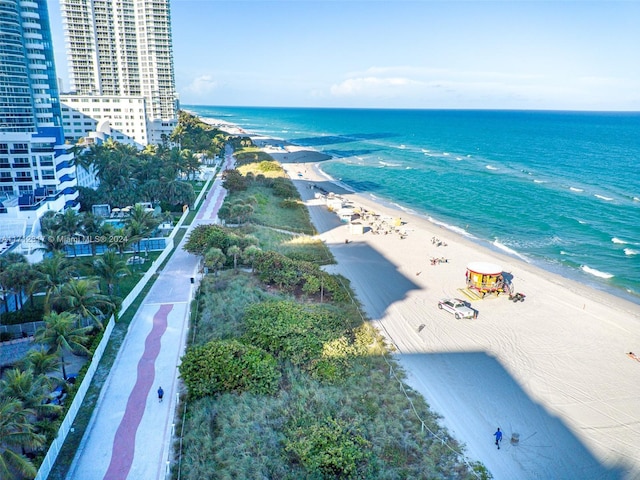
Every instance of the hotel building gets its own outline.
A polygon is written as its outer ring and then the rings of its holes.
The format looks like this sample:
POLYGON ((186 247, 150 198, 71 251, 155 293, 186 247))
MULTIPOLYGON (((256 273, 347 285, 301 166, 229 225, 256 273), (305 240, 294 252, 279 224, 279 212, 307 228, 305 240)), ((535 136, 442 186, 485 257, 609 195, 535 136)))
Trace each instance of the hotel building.
POLYGON ((75 207, 77 195, 74 156, 69 145, 65 145, 47 6, 47 0, 0 0, 0 239, 20 237, 31 232, 30 228, 42 214, 49 210, 59 211, 66 207, 75 207))
MULTIPOLYGON (((119 132, 124 136, 144 145, 162 143, 165 136, 169 136, 177 124, 178 102, 175 87, 169 0, 60 0, 64 28, 72 94, 83 98, 94 97, 101 99, 87 111, 78 110, 79 103, 71 101, 71 97, 65 95, 64 103, 72 117, 79 111, 81 116, 93 118, 98 126, 108 127, 112 133, 119 132), (116 118, 112 101, 123 103, 142 97, 145 102, 146 133, 142 133, 137 123, 139 119, 125 118, 124 106, 119 107, 123 116, 116 118)), ((75 137, 75 133, 64 127, 68 137, 75 137)))

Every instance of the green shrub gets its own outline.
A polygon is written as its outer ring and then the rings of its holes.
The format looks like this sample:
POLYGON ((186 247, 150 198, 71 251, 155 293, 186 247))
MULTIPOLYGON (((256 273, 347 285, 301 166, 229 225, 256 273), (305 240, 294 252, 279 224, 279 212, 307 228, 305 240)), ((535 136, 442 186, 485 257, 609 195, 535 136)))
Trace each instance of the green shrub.
POLYGON ((289 198, 282 200, 279 204, 280 208, 293 209, 301 208, 304 206, 300 202, 294 199, 289 198))
POLYGON ((306 469, 310 474, 315 475, 321 473, 321 478, 359 479, 371 478, 373 466, 368 461, 371 456, 370 449, 371 443, 367 440, 354 428, 336 419, 330 418, 323 422, 299 427, 288 431, 285 450, 293 455, 306 469))
POLYGON ((295 262, 285 256, 272 251, 263 251, 256 254, 254 262, 254 270, 261 281, 267 284, 274 284, 283 290, 287 291, 291 291, 297 286, 300 281, 300 275, 295 266, 295 262))
POLYGON ((279 163, 275 161, 261 161, 258 166, 258 170, 263 172, 276 171, 281 171, 283 170, 279 163))
POLYGON ((272 184, 272 188, 274 195, 283 198, 299 198, 299 194, 297 190, 290 180, 286 178, 274 178, 272 184))
POLYGON ((6 312, 0 315, 0 324, 7 325, 15 325, 25 323, 42 321, 43 313, 43 307, 25 307, 20 310, 6 312))
POLYGON ((186 352, 179 367, 180 373, 187 387, 189 395, 194 398, 198 398, 223 392, 241 392, 245 391, 260 394, 273 394, 276 390, 280 375, 275 357, 260 348, 243 344, 236 340, 215 340, 201 346, 190 347, 186 352))
POLYGON ((289 301, 269 301, 251 305, 246 309, 245 324, 247 341, 297 365, 305 365, 311 360, 321 356, 324 344, 340 336, 344 328, 342 319, 335 315, 327 309, 316 306, 308 306, 289 301))
POLYGON ((267 205, 269 202, 269 200, 267 196, 260 192, 259 192, 252 196, 256 199, 258 205, 263 206, 267 205))
POLYGON ((222 175, 223 181, 223 185, 225 189, 231 192, 243 191, 248 188, 248 181, 237 169, 225 170, 222 175))

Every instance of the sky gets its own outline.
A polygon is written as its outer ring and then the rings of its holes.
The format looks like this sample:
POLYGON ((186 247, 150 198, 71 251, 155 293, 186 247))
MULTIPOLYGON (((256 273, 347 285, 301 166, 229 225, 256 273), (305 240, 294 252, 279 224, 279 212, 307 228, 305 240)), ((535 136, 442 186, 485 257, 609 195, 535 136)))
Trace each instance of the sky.
MULTIPOLYGON (((171 0, 175 77, 181 105, 383 108, 610 110, 640 111, 640 0, 555 0, 449 1, 427 0, 280 0, 171 0)), ((56 68, 66 90, 69 86, 58 0, 48 0, 56 55, 56 68)))

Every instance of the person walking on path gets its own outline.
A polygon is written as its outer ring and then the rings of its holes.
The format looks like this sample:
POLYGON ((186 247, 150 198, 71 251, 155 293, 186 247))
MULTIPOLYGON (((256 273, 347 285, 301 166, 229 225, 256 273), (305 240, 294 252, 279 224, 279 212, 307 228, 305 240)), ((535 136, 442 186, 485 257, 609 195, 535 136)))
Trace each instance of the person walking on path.
POLYGON ((164 392, 161 386, 160 386, 157 391, 159 402, 162 402, 163 398, 164 392))
POLYGON ((495 444, 499 450, 500 448, 500 444, 503 435, 499 427, 498 427, 496 432, 494 433, 495 439, 495 444))

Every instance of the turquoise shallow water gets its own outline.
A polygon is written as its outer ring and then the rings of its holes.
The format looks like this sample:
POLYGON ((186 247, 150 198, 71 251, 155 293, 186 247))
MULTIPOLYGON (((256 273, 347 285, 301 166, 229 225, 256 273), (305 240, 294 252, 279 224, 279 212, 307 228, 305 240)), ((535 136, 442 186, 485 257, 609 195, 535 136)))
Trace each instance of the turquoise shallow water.
POLYGON ((330 154, 333 159, 323 163, 322 168, 327 174, 353 189, 430 218, 491 248, 499 249, 548 270, 640 303, 640 113, 512 111, 390 110, 221 107, 207 106, 184 106, 202 117, 219 118, 238 125, 252 133, 268 135, 330 154))

